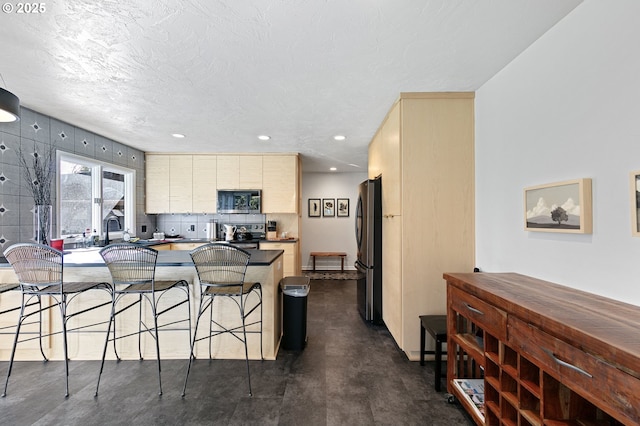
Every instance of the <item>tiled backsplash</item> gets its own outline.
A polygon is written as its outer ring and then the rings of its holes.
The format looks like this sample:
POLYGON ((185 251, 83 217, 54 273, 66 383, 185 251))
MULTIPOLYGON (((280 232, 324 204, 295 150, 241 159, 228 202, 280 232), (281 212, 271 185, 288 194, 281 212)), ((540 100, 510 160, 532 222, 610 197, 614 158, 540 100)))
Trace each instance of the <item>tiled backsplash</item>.
POLYGON ((257 223, 266 224, 266 215, 262 214, 161 214, 157 216, 157 230, 169 234, 176 234, 186 238, 207 238, 206 224, 214 220, 218 223, 236 223, 248 224, 257 223))
MULTIPOLYGON (((25 152, 32 153, 35 145, 40 152, 45 152, 48 146, 55 144, 56 149, 98 160, 127 167, 136 170, 136 234, 142 238, 149 238, 156 227, 156 217, 152 215, 148 216, 144 214, 145 175, 144 152, 56 119, 25 108, 21 108, 21 120, 13 123, 0 123, 0 252, 15 243, 33 241, 33 200, 22 175, 23 171, 19 164, 17 150, 20 146, 25 152), (142 226, 146 226, 147 232, 141 233, 142 226)), ((54 213, 53 221, 54 237, 56 237, 57 219, 54 213)), ((56 202, 56 188, 52 188, 53 206, 56 202)))

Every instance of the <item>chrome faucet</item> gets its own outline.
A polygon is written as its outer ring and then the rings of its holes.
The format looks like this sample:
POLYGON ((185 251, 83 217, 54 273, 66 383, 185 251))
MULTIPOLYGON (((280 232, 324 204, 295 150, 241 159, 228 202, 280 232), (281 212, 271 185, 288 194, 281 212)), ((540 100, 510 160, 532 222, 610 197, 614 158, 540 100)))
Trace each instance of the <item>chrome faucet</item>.
POLYGON ((105 233, 104 246, 106 246, 110 244, 109 233, 109 222, 114 221, 118 224, 118 228, 120 228, 120 224, 117 217, 115 215, 111 215, 106 218, 105 228, 106 227, 105 233))

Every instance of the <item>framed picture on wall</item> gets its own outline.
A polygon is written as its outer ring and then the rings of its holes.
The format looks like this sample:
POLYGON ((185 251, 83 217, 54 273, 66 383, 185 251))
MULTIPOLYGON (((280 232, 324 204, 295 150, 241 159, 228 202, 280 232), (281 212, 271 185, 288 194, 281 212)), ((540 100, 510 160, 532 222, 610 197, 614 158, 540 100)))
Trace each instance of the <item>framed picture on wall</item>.
POLYGON ((587 178, 541 185, 525 188, 524 192, 525 216, 525 230, 529 231, 575 233, 590 234, 592 230, 592 204, 591 179, 587 178))
POLYGON ((324 199, 322 200, 323 210, 323 216, 326 217, 331 217, 335 216, 335 200, 332 198, 328 199, 324 199))
POLYGON ((348 217, 349 215, 349 201, 351 201, 347 198, 338 198, 337 201, 337 216, 340 217, 348 217))
POLYGON ((321 200, 318 198, 309 198, 308 201, 308 216, 311 217, 321 217, 321 200))
POLYGON ((632 235, 635 237, 640 237, 640 170, 630 173, 630 198, 632 226, 632 235))

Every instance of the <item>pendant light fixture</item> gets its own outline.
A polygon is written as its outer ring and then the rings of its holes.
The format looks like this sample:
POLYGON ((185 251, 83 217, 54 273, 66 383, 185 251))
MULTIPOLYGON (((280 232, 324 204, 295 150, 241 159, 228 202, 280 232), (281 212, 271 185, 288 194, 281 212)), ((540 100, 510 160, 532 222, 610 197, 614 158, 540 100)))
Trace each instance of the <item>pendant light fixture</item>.
MULTIPOLYGON (((0 122, 11 122, 16 121, 20 119, 20 107, 19 98, 12 93, 3 88, 0 87, 0 122)), ((0 74, 0 79, 1 77, 4 85, 4 80, 0 74)))

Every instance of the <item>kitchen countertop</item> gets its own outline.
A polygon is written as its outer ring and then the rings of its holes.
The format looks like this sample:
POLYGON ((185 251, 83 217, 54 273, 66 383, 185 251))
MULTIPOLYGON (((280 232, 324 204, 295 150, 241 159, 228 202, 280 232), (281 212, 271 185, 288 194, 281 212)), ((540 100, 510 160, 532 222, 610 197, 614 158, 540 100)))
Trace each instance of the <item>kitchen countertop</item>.
MULTIPOLYGON (((64 255, 64 267, 104 267, 105 263, 100 255, 99 251, 102 247, 92 247, 88 248, 65 250, 64 255)), ((193 263, 188 250, 163 250, 158 251, 157 266, 188 266, 193 265, 193 263)), ((283 250, 259 250, 249 249, 248 251, 251 255, 248 266, 265 266, 270 265, 280 256, 284 253, 283 250)), ((0 264, 0 268, 8 268, 12 267, 8 263, 0 264)))
MULTIPOLYGON (((93 248, 91 249, 76 249, 65 252, 64 259, 64 263, 65 267, 72 266, 104 266, 104 263, 99 253, 99 248, 93 248)), ((193 263, 188 250, 164 250, 158 251, 157 266, 186 266, 193 265, 193 263)), ((248 266, 260 266, 272 264, 283 252, 282 250, 247 250, 251 255, 248 266)))
MULTIPOLYGON (((103 247, 92 247, 87 248, 67 249, 64 251, 65 255, 64 261, 66 266, 80 265, 87 266, 100 266, 104 265, 100 257, 98 251, 103 247), (88 254, 94 252, 95 256, 88 254), (88 253, 86 254, 78 255, 78 253, 88 253)), ((172 238, 161 240, 148 239, 150 240, 139 240, 133 243, 140 246, 151 247, 158 245, 176 243, 226 243, 226 241, 210 241, 206 239, 172 238)), ((184 251, 186 258, 182 255, 178 255, 172 256, 161 250, 158 257, 158 265, 167 265, 190 264, 191 262, 188 251, 184 251)), ((272 259, 268 256, 260 252, 266 252, 274 250, 261 250, 247 249, 252 255, 250 259, 249 265, 267 265, 272 263, 275 258, 272 259)), ((293 243, 298 242, 298 238, 288 238, 284 239, 261 239, 237 241, 236 239, 230 243, 248 243, 252 242, 277 243, 293 243)), ((0 268, 7 267, 11 267, 4 257, 0 256, 0 268)), ((171 252, 181 252, 181 250, 171 250, 171 252)))
POLYGON ((211 242, 216 243, 252 243, 256 242, 258 243, 281 242, 298 242, 298 238, 288 238, 266 239, 233 240, 229 241, 222 240, 210 241, 206 239, 188 238, 166 238, 163 240, 156 240, 152 239, 146 240, 140 240, 135 243, 138 244, 150 246, 159 244, 174 243, 207 243, 211 242))

